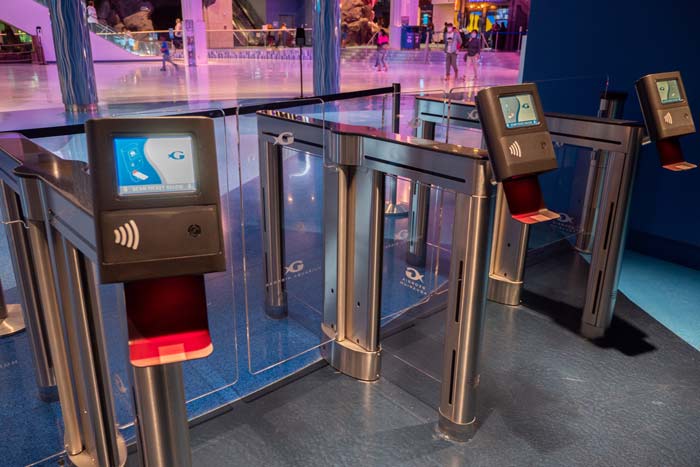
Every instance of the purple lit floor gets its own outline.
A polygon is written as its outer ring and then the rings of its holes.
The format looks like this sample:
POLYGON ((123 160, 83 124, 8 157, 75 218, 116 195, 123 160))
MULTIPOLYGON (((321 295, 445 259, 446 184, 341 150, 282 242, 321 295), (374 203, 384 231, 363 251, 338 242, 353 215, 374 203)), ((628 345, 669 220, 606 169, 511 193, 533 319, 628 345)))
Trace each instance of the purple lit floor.
MULTIPOLYGON (((161 73, 159 62, 103 63, 94 64, 100 103, 170 102, 188 100, 233 100, 264 97, 293 97, 299 95, 300 73, 298 62, 291 60, 212 60, 209 65, 196 68, 180 68, 179 73, 171 69, 161 73)), ((61 107, 61 94, 56 65, 45 65, 5 64, 0 68, 0 125, 5 117, 1 112, 61 107)), ((350 91, 384 86, 400 81, 404 91, 445 90, 465 84, 464 80, 444 81, 444 66, 440 64, 422 64, 404 63, 390 64, 389 71, 379 73, 373 70, 371 61, 348 61, 341 64, 341 91, 350 91)), ((483 53, 481 69, 477 84, 508 84, 517 81, 519 55, 514 53, 483 53)), ((304 86, 307 94, 312 94, 312 63, 308 60, 304 65, 304 86)))

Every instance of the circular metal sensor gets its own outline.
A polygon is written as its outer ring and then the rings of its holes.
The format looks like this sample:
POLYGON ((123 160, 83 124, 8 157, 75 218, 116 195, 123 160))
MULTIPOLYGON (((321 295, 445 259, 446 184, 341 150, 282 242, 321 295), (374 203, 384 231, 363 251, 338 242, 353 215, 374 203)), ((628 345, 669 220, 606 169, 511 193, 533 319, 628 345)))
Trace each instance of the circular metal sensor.
POLYGON ((188 232, 190 236, 196 238, 200 236, 202 232, 202 229, 200 225, 196 224, 193 224, 188 227, 188 232))

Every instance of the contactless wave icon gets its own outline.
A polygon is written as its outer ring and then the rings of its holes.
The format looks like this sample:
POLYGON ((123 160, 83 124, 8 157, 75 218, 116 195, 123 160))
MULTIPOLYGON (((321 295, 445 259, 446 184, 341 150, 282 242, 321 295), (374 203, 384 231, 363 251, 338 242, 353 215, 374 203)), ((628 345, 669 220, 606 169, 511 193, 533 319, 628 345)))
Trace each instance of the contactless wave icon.
POLYGON ((140 243, 140 234, 139 229, 134 220, 129 220, 128 222, 114 229, 115 240, 115 244, 137 251, 140 243))
POLYGON ((671 112, 667 112, 663 117, 665 122, 666 123, 670 125, 673 124, 673 119, 671 114, 669 113, 671 112))
POLYGON ((518 142, 518 141, 513 142, 509 147, 509 151, 511 155, 520 158, 522 157, 522 152, 521 147, 518 142))

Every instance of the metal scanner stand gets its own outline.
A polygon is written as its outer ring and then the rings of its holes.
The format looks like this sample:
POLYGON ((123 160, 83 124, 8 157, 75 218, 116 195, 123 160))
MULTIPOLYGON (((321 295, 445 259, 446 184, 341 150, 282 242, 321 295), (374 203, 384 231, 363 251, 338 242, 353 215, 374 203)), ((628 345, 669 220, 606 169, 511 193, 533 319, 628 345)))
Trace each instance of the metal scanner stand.
MULTIPOLYGON (((545 114, 547 122, 554 143, 560 146, 566 144, 589 148, 597 153, 606 155, 605 161, 600 163, 595 172, 597 178, 595 184, 600 193, 599 201, 589 216, 600 220, 592 224, 591 263, 587 282, 581 328, 582 334, 589 338, 601 337, 609 326, 613 315, 617 292, 632 190, 638 155, 644 136, 644 126, 638 122, 559 114, 545 114)), ((490 260, 488 298, 493 301, 512 306, 519 304, 523 285, 529 226, 512 220, 500 187, 497 196, 493 236, 493 248, 490 260)), ((439 124, 470 128, 481 128, 479 117, 474 102, 455 100, 447 102, 443 97, 416 97, 416 114, 421 123, 418 134, 428 139, 435 138, 435 125, 439 124)), ((428 218, 427 205, 413 202, 410 208, 411 215, 419 219, 428 218)), ((425 234, 419 231, 408 231, 418 242, 425 234)))
POLYGON ((379 379, 381 350, 379 339, 383 245, 384 185, 385 175, 395 175, 457 191, 449 283, 443 380, 440 409, 440 429, 446 436, 456 439, 467 439, 473 435, 476 425, 476 392, 479 380, 478 356, 483 330, 494 196, 491 167, 486 151, 379 132, 369 128, 337 124, 276 111, 258 112, 258 126, 261 161, 261 190, 267 303, 280 309, 286 306, 281 251, 281 221, 282 203, 279 191, 282 147, 274 143, 282 133, 291 133, 295 136, 290 148, 324 157, 324 305, 322 329, 328 340, 322 347, 322 355, 335 369, 356 379, 371 381, 379 379))
POLYGON ((0 163, 3 186, 3 204, 10 220, 22 221, 12 225, 11 248, 19 260, 17 264, 25 308, 29 310, 27 324, 33 346, 35 361, 43 374, 43 359, 49 354, 64 422, 64 438, 66 454, 70 462, 78 466, 112 467, 124 465, 126 458, 126 445, 116 429, 109 370, 95 268, 96 252, 87 166, 81 162, 63 160, 19 134, 4 134, 0 140, 0 163), (46 352, 40 347, 46 342, 46 352), (39 338, 42 332, 45 342, 39 338))

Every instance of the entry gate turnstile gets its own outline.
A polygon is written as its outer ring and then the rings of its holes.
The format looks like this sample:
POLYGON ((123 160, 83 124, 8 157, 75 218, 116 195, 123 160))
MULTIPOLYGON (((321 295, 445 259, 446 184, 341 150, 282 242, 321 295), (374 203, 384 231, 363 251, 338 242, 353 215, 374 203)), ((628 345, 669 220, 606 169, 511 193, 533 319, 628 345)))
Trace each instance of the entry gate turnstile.
MULTIPOLYGON (((610 325, 614 311, 626 234, 628 215, 639 151, 645 140, 644 126, 640 122, 550 113, 546 117, 552 138, 557 146, 570 145, 591 149, 596 156, 589 171, 583 216, 583 230, 577 234, 576 248, 591 254, 581 325, 581 333, 588 338, 601 337, 610 325)), ((499 187, 496 199, 492 252, 490 260, 488 298, 493 301, 508 305, 519 305, 523 282, 530 226, 513 221, 503 195, 503 190, 499 187)), ((431 96, 417 96, 416 101, 416 118, 419 123, 417 133, 421 138, 434 139, 437 124, 466 128, 481 128, 478 109, 473 101, 431 96)), ((429 198, 429 186, 413 184, 409 217, 417 219, 409 224, 409 261, 424 258, 426 232, 425 227, 429 206, 425 200, 429 198)), ((669 106, 654 103, 652 111, 660 113, 655 118, 660 120, 670 105, 672 111, 686 117, 672 137, 694 131, 687 123, 689 112, 684 104, 685 99, 669 101, 669 106)), ((613 116, 620 111, 623 95, 607 94, 601 97, 601 114, 613 116)), ((672 150, 665 167, 675 171, 692 169, 696 166, 683 161, 678 150, 672 150)), ((653 83, 646 87, 655 88, 654 79, 679 83, 679 92, 685 97, 680 76, 677 72, 644 77, 653 83)), ((643 106, 653 98, 639 94, 643 106)), ((671 127, 672 119, 666 117, 662 124, 671 127)))
POLYGON ((449 279, 444 364, 439 427, 446 436, 456 439, 467 439, 474 433, 476 412, 475 396, 479 381, 478 355, 482 334, 486 293, 494 195, 491 165, 486 151, 379 132, 369 128, 338 124, 277 111, 258 112, 262 211, 262 228, 267 312, 279 318, 286 305, 286 295, 284 290, 281 229, 282 201, 279 189, 283 146, 278 144, 282 134, 293 135, 286 147, 324 157, 324 298, 322 330, 325 337, 321 350, 323 356, 332 366, 345 374, 361 380, 372 381, 379 377, 381 350, 379 339, 383 245, 385 175, 400 176, 457 192, 449 279))
MULTIPOLYGON (((602 336, 609 325, 613 315, 627 223, 627 218, 638 154, 644 135, 643 126, 638 122, 558 114, 545 114, 553 142, 559 146, 568 144, 606 153, 607 159, 603 166, 601 201, 597 207, 597 218, 603 221, 595 224, 591 262, 586 289, 585 301, 580 330, 586 337, 593 338, 602 336)), ((512 221, 502 192, 499 188, 494 223, 493 252, 490 259, 488 299, 507 305, 519 305, 523 282, 530 226, 512 221)), ((480 128, 479 114, 474 103, 454 100, 425 96, 416 98, 417 116, 421 121, 421 131, 425 138, 434 138, 436 124, 448 124, 468 128, 480 128)), ((423 204, 410 207, 411 215, 426 217, 423 204)))

